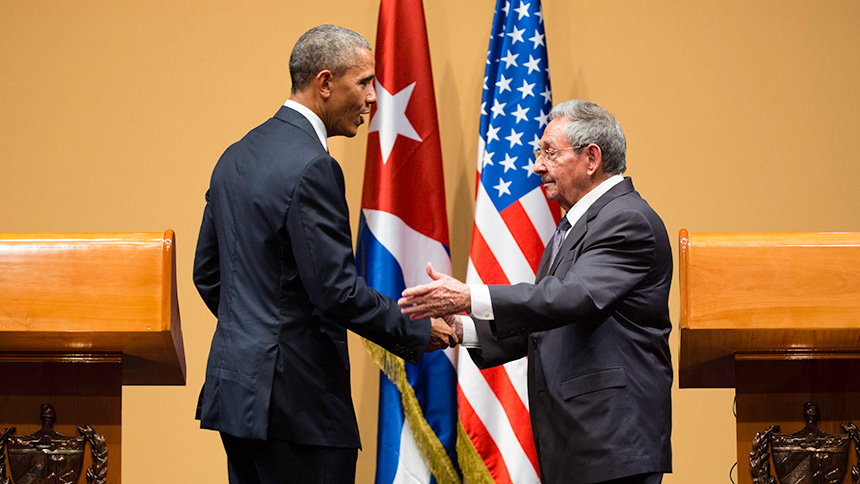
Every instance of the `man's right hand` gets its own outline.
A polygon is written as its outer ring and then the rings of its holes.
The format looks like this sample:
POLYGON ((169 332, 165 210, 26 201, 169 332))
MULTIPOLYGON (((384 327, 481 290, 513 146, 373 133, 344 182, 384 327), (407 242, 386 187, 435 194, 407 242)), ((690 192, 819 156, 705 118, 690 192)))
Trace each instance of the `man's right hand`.
POLYGON ((453 347, 460 343, 462 339, 462 328, 458 333, 446 319, 438 318, 431 318, 431 331, 430 340, 427 347, 426 352, 431 352, 440 349, 444 349, 449 347, 453 347))
POLYGON ((401 309, 402 314, 408 315, 412 321, 429 317, 443 317, 450 314, 467 313, 471 312, 471 296, 469 286, 452 277, 434 270, 430 261, 425 268, 432 282, 407 288, 402 292, 401 297, 397 302, 401 309))

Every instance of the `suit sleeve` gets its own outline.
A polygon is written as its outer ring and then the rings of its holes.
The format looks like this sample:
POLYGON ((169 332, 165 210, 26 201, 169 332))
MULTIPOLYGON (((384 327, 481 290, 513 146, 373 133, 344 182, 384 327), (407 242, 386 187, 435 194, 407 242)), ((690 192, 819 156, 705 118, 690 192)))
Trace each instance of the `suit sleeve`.
POLYGON ((484 320, 475 320, 475 325, 478 338, 480 344, 480 348, 467 348, 472 360, 480 369, 484 369, 496 366, 527 356, 528 348, 528 335, 522 335, 499 340, 496 336, 492 326, 492 322, 484 320))
POLYGON ((217 236, 209 202, 209 190, 206 194, 206 202, 195 254, 193 273, 193 278, 196 288, 209 309, 217 317, 220 298, 220 268, 217 236))
POLYGON ((430 335, 430 319, 412 321, 402 315, 396 303, 369 287, 356 272, 350 232, 348 209, 344 196, 344 184, 342 171, 335 160, 323 155, 309 163, 299 181, 288 210, 286 223, 300 278, 313 305, 326 316, 352 331, 376 343, 408 361, 417 363, 427 346, 430 335))
POLYGON ((489 286, 495 315, 495 335, 499 340, 536 331, 544 331, 571 324, 598 324, 604 320, 615 304, 627 296, 648 274, 654 264, 656 237, 648 219, 641 211, 627 208, 599 216, 590 222, 582 244, 584 249, 574 262, 571 254, 564 255, 554 275, 545 277, 538 284, 520 284, 509 286, 489 286))

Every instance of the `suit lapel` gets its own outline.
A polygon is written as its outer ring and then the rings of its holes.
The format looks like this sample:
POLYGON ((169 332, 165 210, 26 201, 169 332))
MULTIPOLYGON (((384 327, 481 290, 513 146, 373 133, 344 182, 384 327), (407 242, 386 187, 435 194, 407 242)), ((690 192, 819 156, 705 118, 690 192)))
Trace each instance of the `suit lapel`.
POLYGON ((577 222, 571 229, 567 236, 564 240, 560 248, 557 256, 548 272, 548 273, 553 275, 560 262, 569 251, 579 243, 587 231, 586 216, 580 218, 577 222))
POLYGON ((539 267, 539 279, 548 274, 554 274, 557 267, 567 254, 579 244, 587 232, 589 223, 593 220, 603 207, 613 199, 631 192, 634 190, 631 178, 625 178, 624 180, 613 187, 591 205, 585 215, 580 218, 573 227, 563 242, 557 257, 547 272, 544 266, 547 262, 548 257, 546 251, 539 267))
POLYGON ((314 139, 318 141, 319 139, 310 121, 297 111, 286 106, 281 106, 273 118, 275 118, 292 125, 303 130, 314 139))
POLYGON ((549 263, 549 258, 551 254, 552 246, 552 240, 551 238, 548 244, 547 244, 543 253, 542 258, 540 262, 538 271, 535 282, 540 282, 546 275, 549 263))

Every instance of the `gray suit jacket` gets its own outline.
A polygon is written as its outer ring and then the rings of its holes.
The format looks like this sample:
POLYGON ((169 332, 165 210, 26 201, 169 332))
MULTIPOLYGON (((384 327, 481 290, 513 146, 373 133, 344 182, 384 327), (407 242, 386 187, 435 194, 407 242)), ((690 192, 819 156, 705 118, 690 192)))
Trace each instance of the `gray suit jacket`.
POLYGON ((662 220, 634 189, 629 177, 598 199, 572 228, 552 266, 548 268, 549 248, 545 251, 535 284, 489 286, 495 321, 477 323, 481 349, 470 351, 473 359, 481 368, 493 366, 527 355, 530 414, 544 484, 570 483, 570 476, 578 476, 577 483, 594 483, 647 472, 671 472, 671 388, 673 376, 668 341, 671 325, 667 307, 672 274, 672 258, 669 240, 662 220))

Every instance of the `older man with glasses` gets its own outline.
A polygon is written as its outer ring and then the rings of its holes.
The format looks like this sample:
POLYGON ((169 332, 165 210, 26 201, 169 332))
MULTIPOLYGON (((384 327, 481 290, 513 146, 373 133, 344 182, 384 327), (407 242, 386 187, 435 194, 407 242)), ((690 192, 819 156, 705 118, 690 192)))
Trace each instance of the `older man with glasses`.
POLYGON ((566 212, 542 258, 534 284, 468 286, 427 266, 433 282, 405 290, 399 302, 403 312, 414 318, 443 315, 462 332, 463 343, 478 366, 485 369, 528 355, 529 406, 543 484, 568 483, 657 484, 671 468, 671 389, 673 375, 668 341, 670 329, 668 298, 672 275, 672 254, 664 222, 633 188, 632 180, 621 175, 626 169, 626 140, 616 117, 594 104, 577 99, 555 106, 535 156, 534 171, 540 175, 548 198, 559 202, 566 212), (473 317, 451 316, 465 311, 473 317))

